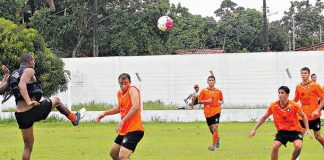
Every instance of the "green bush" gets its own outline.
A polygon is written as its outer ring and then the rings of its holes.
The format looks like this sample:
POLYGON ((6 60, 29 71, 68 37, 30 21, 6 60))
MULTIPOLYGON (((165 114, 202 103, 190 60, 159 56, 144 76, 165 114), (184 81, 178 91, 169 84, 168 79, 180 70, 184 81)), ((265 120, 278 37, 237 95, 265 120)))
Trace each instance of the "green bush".
POLYGON ((155 101, 151 101, 143 102, 143 109, 146 110, 175 110, 179 108, 178 106, 174 105, 167 105, 162 102, 163 101, 157 100, 155 101))
POLYGON ((102 103, 95 103, 93 100, 92 102, 83 104, 79 104, 71 106, 71 110, 73 111, 77 111, 81 109, 81 108, 85 108, 88 111, 105 111, 114 107, 112 106, 114 105, 102 103))
MULTIPOLYGON (((61 91, 65 91, 67 88, 67 81, 64 75, 64 65, 63 61, 52 52, 46 45, 42 36, 34 29, 28 29, 23 26, 17 25, 10 21, 0 17, 0 65, 4 64, 8 66, 8 67, 11 72, 19 67, 19 63, 20 57, 23 53, 28 53, 34 55, 36 63, 36 74, 39 75, 42 84, 44 96, 48 97, 61 91)), ((9 95, 6 92, 5 95, 9 95)))

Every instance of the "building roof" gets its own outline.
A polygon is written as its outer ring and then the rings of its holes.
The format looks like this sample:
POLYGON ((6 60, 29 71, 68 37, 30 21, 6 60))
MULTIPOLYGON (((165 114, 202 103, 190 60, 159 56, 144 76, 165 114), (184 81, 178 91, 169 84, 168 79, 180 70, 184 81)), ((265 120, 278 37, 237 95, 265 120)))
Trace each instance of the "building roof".
POLYGON ((318 49, 316 48, 324 47, 324 42, 320 43, 319 43, 312 45, 308 46, 295 49, 294 51, 310 51, 318 49))
POLYGON ((224 50, 217 48, 213 49, 197 49, 181 50, 176 50, 176 54, 178 55, 187 54, 220 54, 224 53, 224 50))

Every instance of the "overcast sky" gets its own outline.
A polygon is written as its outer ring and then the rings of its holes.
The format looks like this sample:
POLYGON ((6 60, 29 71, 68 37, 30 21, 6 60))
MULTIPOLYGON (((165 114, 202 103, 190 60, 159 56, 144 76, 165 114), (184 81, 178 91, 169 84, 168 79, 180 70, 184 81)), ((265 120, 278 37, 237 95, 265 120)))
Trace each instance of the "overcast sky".
MULTIPOLYGON (((223 0, 170 0, 171 3, 176 4, 181 3, 181 5, 189 9, 189 12, 193 14, 199 14, 203 16, 211 16, 215 17, 214 12, 215 10, 219 8, 222 1, 223 0)), ((271 21, 278 20, 284 15, 284 11, 288 11, 288 10, 290 6, 290 0, 267 0, 267 5, 271 14, 272 13, 278 12, 278 14, 273 15, 269 16, 269 20, 271 21)), ((231 0, 240 6, 247 8, 254 8, 260 11, 262 11, 263 0, 231 0)), ((316 0, 310 0, 311 4, 315 4, 316 0)))

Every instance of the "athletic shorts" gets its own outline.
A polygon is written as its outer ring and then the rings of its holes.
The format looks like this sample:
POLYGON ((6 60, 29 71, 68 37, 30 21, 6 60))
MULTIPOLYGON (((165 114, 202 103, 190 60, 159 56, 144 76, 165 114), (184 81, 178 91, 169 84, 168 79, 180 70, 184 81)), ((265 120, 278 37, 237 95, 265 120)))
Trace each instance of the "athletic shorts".
POLYGON ((144 136, 144 132, 142 131, 133 131, 135 132, 130 132, 125 135, 121 136, 123 135, 118 135, 115 140, 114 142, 117 144, 118 144, 134 152, 136 148, 137 145, 143 137, 144 136))
POLYGON ((195 98, 194 103, 193 105, 197 105, 198 103, 198 98, 197 97, 193 97, 195 98))
POLYGON ((51 112, 52 104, 52 103, 50 99, 45 99, 40 102, 40 105, 36 106, 34 106, 30 109, 24 112, 15 112, 15 114, 16 120, 19 126, 19 129, 27 129, 33 126, 34 122, 35 122, 46 119, 50 112, 51 112))
POLYGON ((219 122, 220 117, 220 113, 216 114, 214 116, 210 117, 206 117, 207 125, 210 126, 214 124, 218 124, 219 122))
MULTIPOLYGON (((312 131, 319 131, 321 128, 321 122, 320 118, 314 120, 308 121, 309 125, 309 128, 312 129, 314 130, 312 131)), ((299 120, 300 123, 303 128, 305 128, 305 126, 302 120, 299 120)))
POLYGON ((303 140, 303 137, 301 132, 295 131, 278 131, 278 133, 276 135, 274 140, 276 141, 280 141, 285 147, 288 141, 290 142, 294 142, 296 140, 303 140))

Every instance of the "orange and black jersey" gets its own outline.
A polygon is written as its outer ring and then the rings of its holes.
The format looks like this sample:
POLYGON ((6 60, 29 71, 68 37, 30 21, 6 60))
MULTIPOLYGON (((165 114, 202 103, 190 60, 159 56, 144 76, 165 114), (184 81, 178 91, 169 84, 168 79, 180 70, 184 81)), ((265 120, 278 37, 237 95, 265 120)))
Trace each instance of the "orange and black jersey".
POLYGON ((210 103, 204 103, 204 111, 205 117, 211 117, 221 112, 220 103, 220 101, 223 101, 223 96, 221 90, 215 88, 211 90, 211 89, 206 88, 202 90, 199 95, 198 98, 199 101, 203 100, 207 100, 211 98, 212 98, 212 102, 210 103))
MULTIPOLYGON (((136 131, 144 131, 143 122, 142 124, 141 115, 141 107, 140 98, 138 99, 139 103, 138 104, 140 105, 138 110, 136 112, 131 118, 126 121, 119 132, 119 135, 125 135, 129 132, 136 131)), ((124 95, 122 91, 119 91, 117 94, 119 104, 118 105, 120 111, 121 119, 123 119, 127 114, 130 110, 132 106, 132 102, 131 97, 129 93, 130 88, 135 88, 138 92, 138 94, 140 94, 139 90, 136 87, 132 86, 128 88, 126 93, 124 95)))
POLYGON ((322 97, 324 96, 324 92, 317 83, 313 82, 311 82, 305 85, 301 84, 297 85, 295 93, 295 99, 294 99, 297 103, 299 99, 302 105, 301 107, 303 111, 306 115, 308 119, 309 120, 313 120, 318 118, 321 116, 320 112, 318 116, 316 116, 312 117, 312 112, 314 112, 318 107, 318 100, 322 97))
POLYGON ((279 101, 273 102, 268 109, 267 112, 269 115, 273 115, 275 126, 278 131, 280 130, 289 131, 302 131, 302 128, 299 122, 298 116, 302 111, 300 106, 296 103, 292 101, 288 100, 288 102, 286 106, 285 107, 281 107, 279 103, 279 101))

